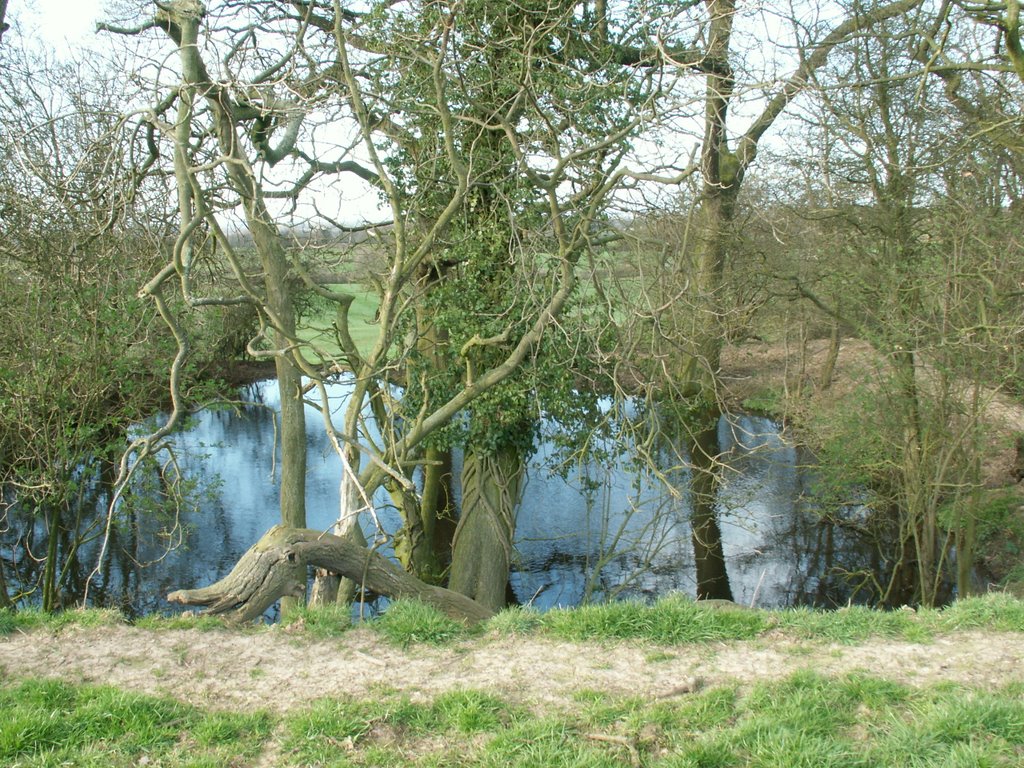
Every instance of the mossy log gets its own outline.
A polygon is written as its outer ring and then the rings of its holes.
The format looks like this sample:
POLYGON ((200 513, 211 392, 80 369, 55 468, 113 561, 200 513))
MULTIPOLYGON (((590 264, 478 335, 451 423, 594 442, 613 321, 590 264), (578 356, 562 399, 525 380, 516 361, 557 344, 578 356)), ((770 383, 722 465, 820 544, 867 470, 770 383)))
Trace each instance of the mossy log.
POLYGON ((229 574, 212 585, 197 589, 174 591, 167 596, 169 602, 206 607, 208 614, 222 614, 231 620, 243 622, 255 619, 282 596, 302 596, 306 586, 296 578, 296 573, 305 573, 305 566, 316 566, 339 574, 373 591, 393 599, 414 598, 431 605, 453 618, 473 623, 489 619, 494 613, 479 603, 459 593, 422 582, 379 554, 345 539, 316 530, 278 526, 272 528, 242 556, 229 574))

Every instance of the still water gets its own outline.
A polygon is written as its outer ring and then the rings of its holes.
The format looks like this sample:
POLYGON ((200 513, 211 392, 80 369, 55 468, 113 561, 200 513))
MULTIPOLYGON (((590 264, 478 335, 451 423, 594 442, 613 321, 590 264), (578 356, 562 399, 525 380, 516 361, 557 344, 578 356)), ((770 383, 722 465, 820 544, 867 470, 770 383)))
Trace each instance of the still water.
MULTIPOLYGON (((545 609, 609 597, 651 598, 670 591, 695 592, 695 565, 689 524, 688 475, 684 468, 667 473, 677 492, 669 492, 662 481, 630 464, 627 457, 579 466, 564 479, 548 471, 554 448, 543 441, 530 463, 517 525, 517 553, 510 584, 519 602, 545 609)), ((91 603, 117 605, 133 615, 174 610, 163 598, 171 590, 205 585, 227 574, 242 553, 278 520, 276 465, 273 448, 279 394, 275 380, 249 386, 241 394, 246 406, 199 412, 174 442, 180 464, 202 494, 202 503, 176 521, 140 514, 114 532, 102 577, 93 582, 91 603)), ((822 522, 805 508, 805 486, 811 474, 802 468, 799 452, 783 440, 775 423, 759 416, 733 415, 719 423, 719 436, 726 463, 717 508, 729 580, 737 603, 770 607, 800 604, 835 605, 851 598, 846 583, 829 574, 862 565, 869 556, 867 550, 844 530, 822 522)), ((309 528, 328 529, 338 515, 340 463, 322 431, 322 417, 310 408, 307 417, 308 442, 307 511, 309 528)), ((11 586, 33 582, 45 544, 39 526, 12 513, 0 535, 0 551, 11 586)), ((63 584, 71 602, 97 561, 98 538, 80 547, 78 564, 67 573, 63 584)), ((107 500, 99 489, 81 516, 80 531, 102 518, 107 500)), ((381 497, 377 518, 385 533, 394 533, 398 520, 381 497)), ((330 388, 339 419, 349 386, 335 382, 330 388)), ((369 537, 377 533, 369 515, 362 523, 369 537)))

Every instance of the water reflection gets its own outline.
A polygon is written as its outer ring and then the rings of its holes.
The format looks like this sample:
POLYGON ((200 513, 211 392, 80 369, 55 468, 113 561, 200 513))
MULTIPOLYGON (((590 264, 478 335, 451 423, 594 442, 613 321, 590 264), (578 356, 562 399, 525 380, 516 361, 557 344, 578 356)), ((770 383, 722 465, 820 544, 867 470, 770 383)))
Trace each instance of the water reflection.
MULTIPOLYGON (((667 493, 661 479, 631 466, 625 456, 605 469, 605 478, 595 498, 587 499, 574 490, 591 477, 571 476, 568 484, 537 471, 527 494, 519 519, 520 569, 512 579, 518 595, 544 608, 577 604, 587 595, 588 581, 596 583, 596 595, 650 598, 673 590, 696 594, 697 570, 692 543, 690 472, 683 467, 668 474, 677 493, 667 493)), ((814 598, 825 571, 807 572, 806 566, 821 561, 810 553, 819 545, 819 531, 829 528, 802 507, 802 472, 797 451, 781 439, 778 426, 769 419, 745 414, 720 419, 717 438, 725 463, 715 505, 715 523, 719 530, 732 594, 738 603, 777 606, 818 601, 814 598)), ((542 465, 547 457, 543 447, 536 463, 542 465)))
MULTIPOLYGON (((691 539, 689 472, 682 467, 669 473, 676 492, 668 492, 660 479, 632 464, 626 456, 578 467, 565 480, 547 472, 554 446, 545 441, 531 461, 517 528, 517 552, 510 581, 516 600, 544 609, 611 597, 650 598, 671 591, 696 592, 696 567, 691 539)), ((93 587, 93 603, 117 605, 135 614, 170 610, 163 597, 174 589, 205 585, 225 575, 244 551, 278 520, 278 458, 273 450, 279 393, 275 382, 269 380, 242 391, 242 405, 201 412, 173 442, 182 468, 195 481, 202 503, 184 513, 179 523, 137 511, 121 522, 113 534, 104 571, 93 587), (167 544, 180 532, 185 545, 167 552, 167 544)), ((740 415, 720 420, 718 439, 726 461, 715 510, 732 591, 737 602, 764 606, 844 604, 852 593, 845 581, 829 575, 838 565, 862 567, 872 551, 845 530, 822 522, 803 505, 809 474, 801 469, 799 453, 781 439, 777 425, 762 417, 740 415)), ((309 452, 306 502, 309 527, 327 529, 338 516, 340 465, 322 429, 321 415, 310 409, 307 424, 309 452)), ((35 583, 41 563, 31 553, 45 552, 47 538, 38 521, 20 516, 15 505, 0 540, 9 586, 35 583)), ((71 552, 74 538, 103 518, 108 490, 99 483, 83 505, 80 524, 65 532, 61 552, 71 552)), ((78 591, 100 552, 97 538, 82 542, 63 583, 70 592, 78 591)), ((382 498, 378 520, 392 534, 399 523, 382 498)), ((350 389, 344 381, 329 385, 333 400, 340 409, 350 389)), ((371 537, 374 523, 367 517, 363 527, 371 537)))

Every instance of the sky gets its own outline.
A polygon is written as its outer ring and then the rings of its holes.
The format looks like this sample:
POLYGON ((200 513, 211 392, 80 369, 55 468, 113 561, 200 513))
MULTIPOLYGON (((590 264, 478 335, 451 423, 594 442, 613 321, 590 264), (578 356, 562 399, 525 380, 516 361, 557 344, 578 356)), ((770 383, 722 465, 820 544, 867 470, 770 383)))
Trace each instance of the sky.
POLYGON ((70 43, 88 45, 98 40, 95 30, 96 22, 103 17, 104 0, 9 0, 8 13, 9 19, 19 26, 23 34, 40 38, 58 50, 70 43))
MULTIPOLYGON (((84 46, 102 49, 108 37, 95 31, 97 21, 107 17, 106 7, 112 0, 9 0, 8 17, 15 27, 8 35, 20 33, 25 36, 27 42, 38 41, 51 48, 59 55, 72 47, 84 46)), ((361 185, 356 185, 359 189, 339 205, 336 215, 347 223, 354 223, 367 219, 379 220, 381 216, 376 198, 367 197, 361 185)), ((738 101, 733 106, 734 117, 744 109, 738 101)))
MULTIPOLYGON (((58 56, 74 48, 91 47, 101 49, 110 36, 96 33, 96 22, 111 17, 104 12, 110 0, 9 0, 7 20, 14 27, 4 38, 5 44, 10 37, 23 36, 30 47, 39 42, 55 51, 58 56)), ((375 194, 367 194, 363 183, 333 185, 329 190, 321 190, 317 196, 318 202, 326 213, 342 223, 353 225, 386 219, 389 214, 380 209, 380 202, 375 194)))

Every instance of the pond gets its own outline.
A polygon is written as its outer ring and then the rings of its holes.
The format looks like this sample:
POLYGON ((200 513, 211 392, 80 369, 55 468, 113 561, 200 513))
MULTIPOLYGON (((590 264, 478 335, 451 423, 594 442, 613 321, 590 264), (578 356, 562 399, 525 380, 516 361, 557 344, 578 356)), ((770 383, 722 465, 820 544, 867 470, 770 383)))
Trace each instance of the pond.
MULTIPOLYGON (((518 601, 543 610, 608 597, 650 599, 674 590, 695 594, 696 568, 689 520, 688 471, 680 468, 667 472, 675 491, 624 457, 577 467, 564 479, 547 470, 554 446, 545 440, 531 460, 517 524, 516 557, 509 583, 518 601)), ((278 520, 274 413, 280 402, 275 380, 249 386, 241 394, 247 405, 200 412, 174 441, 180 464, 202 494, 202 503, 176 520, 140 512, 113 531, 103 572, 90 588, 91 603, 117 606, 134 615, 175 610, 163 599, 169 591, 206 585, 226 574, 241 554, 278 520)), ((757 415, 736 414, 720 419, 719 436, 726 466, 718 496, 717 515, 728 576, 736 602, 764 607, 845 604, 852 594, 847 582, 833 574, 869 563, 872 549, 844 528, 823 522, 808 509, 806 491, 813 474, 803 467, 800 452, 784 440, 776 423, 757 415)), ((310 409, 307 424, 309 449, 306 502, 309 528, 327 529, 338 514, 340 463, 323 433, 321 416, 310 409)), ((33 583, 40 569, 39 554, 46 552, 46 534, 39 522, 18 517, 16 505, 0 535, 0 550, 10 585, 33 583)), ((76 599, 99 554, 99 538, 82 544, 63 581, 68 603, 76 599)), ((78 531, 103 521, 107 495, 97 483, 79 514, 78 531)), ((377 518, 386 533, 393 533, 398 521, 381 498, 377 518)), ((350 387, 339 381, 329 386, 339 415, 350 387)), ((68 532, 60 550, 71 550, 74 536, 68 532)), ((363 528, 372 536, 374 522, 366 515, 363 528)))

